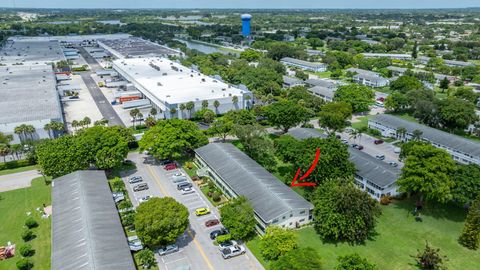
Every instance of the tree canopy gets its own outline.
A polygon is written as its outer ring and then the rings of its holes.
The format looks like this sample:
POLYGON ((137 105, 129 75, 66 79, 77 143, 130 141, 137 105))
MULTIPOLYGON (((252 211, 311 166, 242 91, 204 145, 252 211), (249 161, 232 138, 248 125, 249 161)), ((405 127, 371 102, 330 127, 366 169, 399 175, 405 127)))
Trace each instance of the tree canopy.
POLYGON ((332 132, 332 133, 343 130, 347 125, 347 120, 351 118, 352 114, 352 109, 351 105, 345 102, 332 102, 324 105, 321 110, 319 114, 319 122, 320 126, 326 128, 332 132))
POLYGON ((221 220, 222 224, 227 228, 234 239, 245 239, 250 236, 255 232, 255 228, 256 222, 254 216, 254 212, 252 207, 248 200, 245 197, 241 196, 233 199, 230 202, 220 208, 221 220))
POLYGON ((374 264, 370 263, 367 259, 362 257, 359 254, 356 253, 343 256, 338 257, 338 264, 335 268, 335 270, 375 270, 379 269, 374 264))
POLYGON ((171 119, 170 120, 160 121, 153 127, 145 132, 142 138, 139 142, 139 145, 142 150, 147 150, 154 156, 161 159, 168 158, 176 159, 181 157, 189 151, 204 145, 208 143, 208 139, 199 129, 195 123, 187 120, 171 119))
POLYGON ((316 250, 310 247, 306 248, 300 248, 292 250, 286 253, 277 260, 272 262, 270 266, 270 270, 311 270, 313 269, 318 270, 322 270, 321 263, 321 259, 316 250))
POLYGON ((423 89, 424 87, 421 81, 415 77, 413 76, 403 75, 405 76, 401 76, 396 80, 390 83, 390 89, 393 90, 398 91, 402 93, 406 93, 412 90, 414 90, 423 89))
POLYGON ((479 249, 480 243, 480 197, 479 195, 470 207, 463 230, 460 236, 459 241, 462 245, 470 249, 475 250, 479 249))
POLYGON ((188 226, 189 222, 188 218, 189 214, 188 209, 184 206, 170 197, 158 198, 156 197, 142 203, 137 207, 137 211, 134 222, 136 231, 144 244, 150 247, 156 247, 174 243, 178 237, 184 233, 188 226))
POLYGON ((262 236, 260 241, 260 245, 262 256, 268 260, 276 260, 281 256, 294 249, 298 247, 297 240, 297 236, 293 231, 276 226, 270 226, 266 228, 266 233, 262 236))
POLYGON ((280 128, 285 132, 288 132, 289 129, 298 125, 306 120, 306 109, 302 106, 295 102, 288 100, 284 100, 277 102, 270 105, 266 108, 266 115, 268 119, 275 127, 280 128))
POLYGON ((467 165, 457 164, 454 176, 453 175, 454 182, 454 186, 452 192, 454 202, 461 206, 464 206, 469 204, 477 198, 480 194, 480 166, 475 164, 471 164, 467 165))
POLYGON ((334 97, 334 101, 345 102, 351 105, 353 112, 364 112, 369 110, 369 106, 373 104, 375 95, 373 90, 366 86, 355 84, 349 84, 351 85, 340 86, 335 92, 334 97))

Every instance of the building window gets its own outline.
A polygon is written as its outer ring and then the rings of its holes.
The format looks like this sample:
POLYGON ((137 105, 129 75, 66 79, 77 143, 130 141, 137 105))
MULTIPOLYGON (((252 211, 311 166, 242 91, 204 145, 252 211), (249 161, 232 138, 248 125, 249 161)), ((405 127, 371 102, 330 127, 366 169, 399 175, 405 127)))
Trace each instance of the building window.
POLYGON ((290 214, 290 217, 293 217, 293 214, 290 214))
POLYGON ((282 219, 285 219, 287 217, 283 216, 282 219))
POLYGON ((305 214, 305 210, 304 210, 299 213, 300 214, 305 214))
POLYGON ((278 219, 275 219, 271 222, 273 223, 277 223, 278 221, 278 219))
POLYGON ((304 222, 306 220, 304 219, 300 219, 299 222, 304 222))

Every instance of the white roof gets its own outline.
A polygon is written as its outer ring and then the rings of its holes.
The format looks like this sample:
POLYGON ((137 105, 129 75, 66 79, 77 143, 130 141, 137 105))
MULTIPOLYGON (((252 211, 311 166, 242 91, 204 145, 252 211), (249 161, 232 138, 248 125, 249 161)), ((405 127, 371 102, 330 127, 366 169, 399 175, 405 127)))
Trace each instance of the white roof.
POLYGON ((120 74, 133 83, 140 85, 143 90, 148 91, 157 98, 170 104, 174 104, 185 103, 191 101, 197 101, 226 98, 233 96, 242 96, 246 91, 227 84, 216 79, 209 77, 173 61, 163 58, 132 58, 128 59, 115 60, 112 65, 120 74))

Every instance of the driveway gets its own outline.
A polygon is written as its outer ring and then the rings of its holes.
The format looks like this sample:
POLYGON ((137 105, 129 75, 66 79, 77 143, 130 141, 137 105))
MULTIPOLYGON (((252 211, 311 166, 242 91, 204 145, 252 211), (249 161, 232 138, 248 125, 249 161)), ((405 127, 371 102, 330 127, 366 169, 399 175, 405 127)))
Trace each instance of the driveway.
POLYGON ((223 259, 217 247, 213 245, 213 241, 209 237, 210 232, 221 227, 221 224, 208 228, 203 224, 208 220, 220 217, 218 210, 214 207, 203 194, 198 187, 194 184, 195 193, 186 195, 182 195, 177 189, 172 180, 173 173, 182 172, 186 175, 184 171, 180 169, 170 171, 166 171, 160 166, 155 163, 154 159, 146 155, 137 153, 130 153, 128 158, 136 164, 137 168, 135 171, 131 171, 123 177, 130 197, 134 206, 138 206, 138 199, 146 195, 161 197, 172 197, 187 207, 190 214, 190 225, 186 232, 176 241, 181 251, 164 256, 160 256, 156 253, 157 262, 160 270, 184 269, 197 270, 221 270, 225 269, 238 270, 248 269, 257 270, 264 269, 258 261, 248 249, 246 254, 226 260, 223 259), (127 182, 128 177, 134 175, 142 176, 143 182, 148 184, 149 189, 145 191, 133 192, 132 188, 135 184, 131 185, 127 182), (208 215, 197 217, 193 212, 200 207, 207 207, 212 211, 208 215))
POLYGON ((31 170, 29 171, 28 171, 16 173, 5 175, 0 176, 0 192, 1 192, 18 189, 28 187, 30 187, 32 179, 36 178, 41 176, 38 172, 37 170, 31 170))

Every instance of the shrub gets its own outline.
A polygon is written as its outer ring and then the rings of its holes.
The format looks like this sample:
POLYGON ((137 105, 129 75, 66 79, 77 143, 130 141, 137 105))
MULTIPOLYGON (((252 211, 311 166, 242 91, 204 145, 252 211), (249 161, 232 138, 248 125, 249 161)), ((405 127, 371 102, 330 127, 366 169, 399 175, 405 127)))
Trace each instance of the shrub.
POLYGON ((1 163, 0 164, 0 170, 13 169, 28 166, 33 165, 36 163, 29 161, 31 160, 14 160, 16 161, 12 161, 1 163))
POLYGON ((214 190, 215 189, 215 185, 212 181, 208 181, 208 186, 209 190, 214 190))
POLYGON ((374 136, 381 136, 381 132, 379 130, 373 129, 368 129, 368 133, 374 136))
POLYGON ((196 175, 195 175, 191 177, 192 181, 197 181, 201 179, 196 175))
POLYGON ((383 205, 387 205, 391 203, 392 200, 390 196, 382 196, 380 199, 380 203, 383 205))
POLYGON ((187 169, 192 169, 193 167, 193 163, 191 162, 186 162, 185 165, 187 169))
POLYGON ((125 209, 133 207, 132 203, 130 202, 132 201, 127 200, 123 200, 125 201, 121 201, 118 205, 118 208, 121 209, 125 209))
POLYGON ((126 227, 132 226, 134 223, 135 216, 135 212, 128 212, 126 213, 122 213, 121 217, 122 225, 126 227))
POLYGON ((145 249, 140 251, 137 253, 137 257, 141 264, 145 267, 149 269, 152 266, 156 265, 156 262, 154 253, 150 249, 146 248, 145 249))
POLYGON ((219 193, 215 191, 212 196, 212 200, 215 202, 219 202, 221 200, 220 193, 219 193))
POLYGON ((125 192, 126 190, 124 182, 119 178, 117 177, 110 182, 112 190, 115 192, 125 192))
POLYGON ((418 250, 418 252, 416 256, 415 256, 417 263, 418 266, 422 269, 441 269, 442 266, 446 259, 446 257, 441 255, 439 249, 437 249, 430 247, 427 242, 425 248, 423 251, 418 250))
POLYGON ((25 224, 29 229, 34 228, 38 226, 38 224, 34 218, 33 217, 29 217, 25 222, 25 224))
POLYGON ((28 229, 26 230, 24 230, 21 235, 22 239, 26 242, 31 241, 29 240, 33 239, 34 235, 32 230, 28 229))
POLYGON ((218 242, 216 243, 221 243, 231 240, 232 238, 231 234, 227 234, 225 235, 221 235, 217 236, 216 241, 218 242))
POLYGON ((32 250, 32 246, 28 244, 22 245, 19 249, 20 254, 24 257, 29 257, 34 255, 35 251, 33 248, 32 250))
POLYGON ((212 197, 213 193, 212 191, 208 191, 207 194, 208 197, 212 197))
POLYGON ((19 270, 27 270, 33 268, 33 262, 27 258, 23 258, 18 261, 17 261, 16 265, 19 270))

